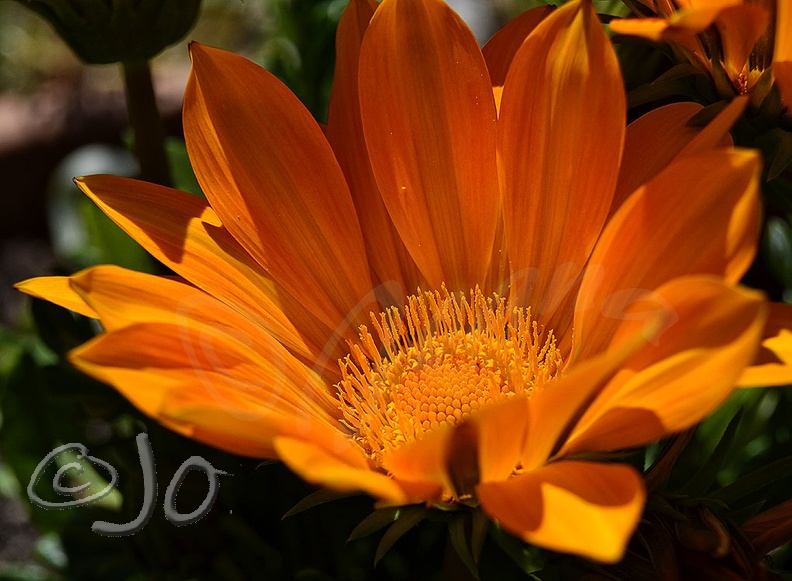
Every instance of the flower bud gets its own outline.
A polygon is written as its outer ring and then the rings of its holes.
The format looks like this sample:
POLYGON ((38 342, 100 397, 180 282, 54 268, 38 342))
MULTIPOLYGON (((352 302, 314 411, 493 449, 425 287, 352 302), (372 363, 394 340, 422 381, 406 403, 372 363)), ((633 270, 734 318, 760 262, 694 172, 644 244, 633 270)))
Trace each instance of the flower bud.
POLYGON ((165 48, 181 39, 190 29, 196 20, 201 0, 16 0, 41 15, 50 22, 59 34, 83 61, 94 64, 148 60, 165 48))

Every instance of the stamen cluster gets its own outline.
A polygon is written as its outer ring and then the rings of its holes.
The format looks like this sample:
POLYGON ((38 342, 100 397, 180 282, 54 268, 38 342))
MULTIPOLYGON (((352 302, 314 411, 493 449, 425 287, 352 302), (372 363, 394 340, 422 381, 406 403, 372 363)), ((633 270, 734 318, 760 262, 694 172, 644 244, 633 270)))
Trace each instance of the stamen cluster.
POLYGON ((386 452, 421 438, 425 433, 446 424, 459 424, 482 407, 515 395, 529 396, 552 379, 562 363, 552 331, 541 331, 537 322, 531 319, 530 309, 516 308, 507 311, 505 299, 496 295, 486 298, 478 287, 467 295, 450 293, 444 287, 442 291, 422 292, 409 297, 402 314, 395 306, 371 318, 378 341, 374 340, 366 325, 360 328, 360 342, 351 344, 350 355, 340 362, 343 379, 338 386, 344 423, 369 456, 376 461, 386 452))

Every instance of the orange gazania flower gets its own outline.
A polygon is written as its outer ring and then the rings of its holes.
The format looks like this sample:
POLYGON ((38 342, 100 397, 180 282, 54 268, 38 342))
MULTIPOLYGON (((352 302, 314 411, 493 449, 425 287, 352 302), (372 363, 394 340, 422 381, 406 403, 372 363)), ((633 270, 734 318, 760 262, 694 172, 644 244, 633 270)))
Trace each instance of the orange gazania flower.
MULTIPOLYGON (((656 16, 644 18, 616 20, 611 23, 612 29, 618 33, 638 36, 655 41, 668 41, 688 60, 713 76, 717 81, 720 76, 727 78, 735 94, 751 93, 764 73, 771 73, 788 108, 792 103, 792 3, 782 0, 636 0, 656 16)), ((761 84, 759 105, 773 81, 761 84)))
POLYGON ((659 109, 625 128, 625 99, 616 56, 588 0, 526 13, 499 32, 482 51, 457 15, 438 0, 351 0, 338 29, 336 78, 325 132, 280 81, 243 57, 193 44, 193 69, 185 96, 184 123, 189 154, 208 201, 160 186, 109 176, 82 177, 77 184, 114 220, 180 277, 174 280, 101 265, 71 276, 26 280, 19 289, 99 319, 106 332, 69 354, 77 368, 116 387, 143 412, 176 431, 234 453, 279 458, 309 481, 340 490, 362 490, 387 503, 479 508, 526 542, 603 561, 618 561, 641 514, 646 496, 640 474, 627 465, 600 461, 609 451, 643 445, 694 424, 724 400, 749 369, 748 383, 788 379, 786 328, 773 327, 762 365, 749 368, 762 339, 768 307, 761 295, 736 285, 755 252, 758 224, 757 155, 728 147, 727 130, 742 105, 735 103, 703 131, 685 123, 701 107, 686 103, 659 109))

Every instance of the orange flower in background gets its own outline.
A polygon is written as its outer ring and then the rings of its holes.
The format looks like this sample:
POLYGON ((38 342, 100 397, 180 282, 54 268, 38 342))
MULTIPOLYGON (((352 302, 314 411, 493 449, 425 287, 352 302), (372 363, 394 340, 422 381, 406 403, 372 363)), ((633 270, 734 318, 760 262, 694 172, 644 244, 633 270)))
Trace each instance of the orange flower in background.
POLYGON ((20 283, 20 289, 100 320, 105 332, 69 354, 76 367, 114 386, 147 415, 178 432, 237 454, 278 458, 307 480, 338 490, 362 490, 387 503, 479 507, 512 533, 535 545, 609 562, 619 560, 643 510, 645 493, 640 474, 629 466, 603 461, 609 451, 640 446, 695 424, 728 397, 736 384, 790 381, 787 314, 737 283, 753 258, 758 232, 757 155, 729 147, 727 129, 746 104, 738 100, 703 130, 685 124, 701 107, 686 103, 662 108, 625 127, 626 105, 616 56, 588 0, 528 12, 499 32, 482 50, 458 16, 438 0, 352 0, 338 27, 336 77, 325 132, 276 77, 239 56, 195 44, 184 108, 185 137, 196 174, 207 199, 124 178, 92 175, 77 183, 105 212, 179 277, 159 277, 108 266, 20 283))
POLYGON ((785 0, 637 0, 655 16, 646 18, 614 20, 610 25, 616 33, 639 36, 654 41, 668 41, 680 51, 685 59, 707 71, 717 82, 724 76, 736 94, 758 92, 757 106, 764 99, 774 79, 781 93, 784 103, 788 108, 792 103, 792 5, 785 0), (773 73, 766 83, 758 83, 765 71, 773 73))

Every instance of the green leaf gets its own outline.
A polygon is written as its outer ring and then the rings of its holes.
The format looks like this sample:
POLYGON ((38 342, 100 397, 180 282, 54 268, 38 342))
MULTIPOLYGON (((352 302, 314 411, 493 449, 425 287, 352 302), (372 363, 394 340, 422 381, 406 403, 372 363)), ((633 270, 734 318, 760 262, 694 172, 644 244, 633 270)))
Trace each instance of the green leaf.
POLYGON ((792 133, 776 127, 769 130, 756 139, 757 145, 761 149, 764 156, 767 167, 767 180, 770 181, 779 176, 792 162, 792 133))
POLYGON ((781 281, 786 288, 792 287, 792 227, 783 219, 777 216, 770 216, 767 220, 763 244, 766 256, 765 261, 769 270, 781 281))
POLYGON ((767 506, 767 502, 764 500, 760 500, 736 511, 732 511, 729 513, 729 517, 736 522, 743 522, 754 516, 767 506))
POLYGON ((340 492, 328 489, 320 489, 310 494, 301 500, 282 517, 282 519, 293 516, 313 507, 333 501, 341 499, 360 495, 362 493, 356 492, 340 492))
POLYGON ((475 579, 479 579, 477 563, 477 558, 473 555, 471 547, 468 543, 467 534, 468 523, 470 519, 470 513, 460 511, 452 517, 448 527, 449 538, 452 546, 462 562, 475 579))
POLYGON ((744 412, 743 408, 740 408, 730 421, 723 433, 714 450, 707 460, 701 467, 677 492, 694 497, 703 497, 715 481, 719 472, 731 455, 734 445, 738 428, 744 412))
POLYGON ((397 517, 402 507, 389 507, 377 510, 368 516, 355 527, 348 537, 348 541, 357 540, 375 532, 393 523, 397 517))
POLYGON ((784 478, 789 478, 792 473, 792 456, 787 456, 757 469, 739 478, 730 484, 711 493, 709 497, 722 502, 728 505, 748 496, 784 478))
POLYGON ((490 536, 498 545, 524 573, 531 575, 534 579, 533 574, 540 571, 544 568, 546 559, 545 553, 541 549, 525 543, 521 540, 516 538, 494 523, 490 530, 490 536))
POLYGON ((472 515, 471 548, 474 561, 478 565, 490 525, 490 519, 482 510, 473 510, 472 515))
POLYGON ((681 63, 674 66, 658 78, 655 82, 661 82, 682 79, 696 76, 707 77, 698 67, 689 63, 681 63))
POLYGON ((382 538, 377 548, 374 561, 375 565, 380 561, 395 543, 397 541, 412 528, 423 520, 426 516, 429 510, 424 505, 414 505, 412 506, 402 507, 397 514, 397 519, 385 533, 382 538))
POLYGON ((704 127, 710 123, 714 118, 724 110, 728 103, 727 101, 723 100, 706 106, 692 117, 688 122, 688 126, 695 127, 704 127))
POLYGON ((631 109, 635 107, 674 96, 685 96, 695 100, 700 99, 695 82, 699 79, 707 77, 698 69, 692 65, 684 63, 675 66, 651 83, 640 86, 629 93, 628 98, 628 105, 631 109))

